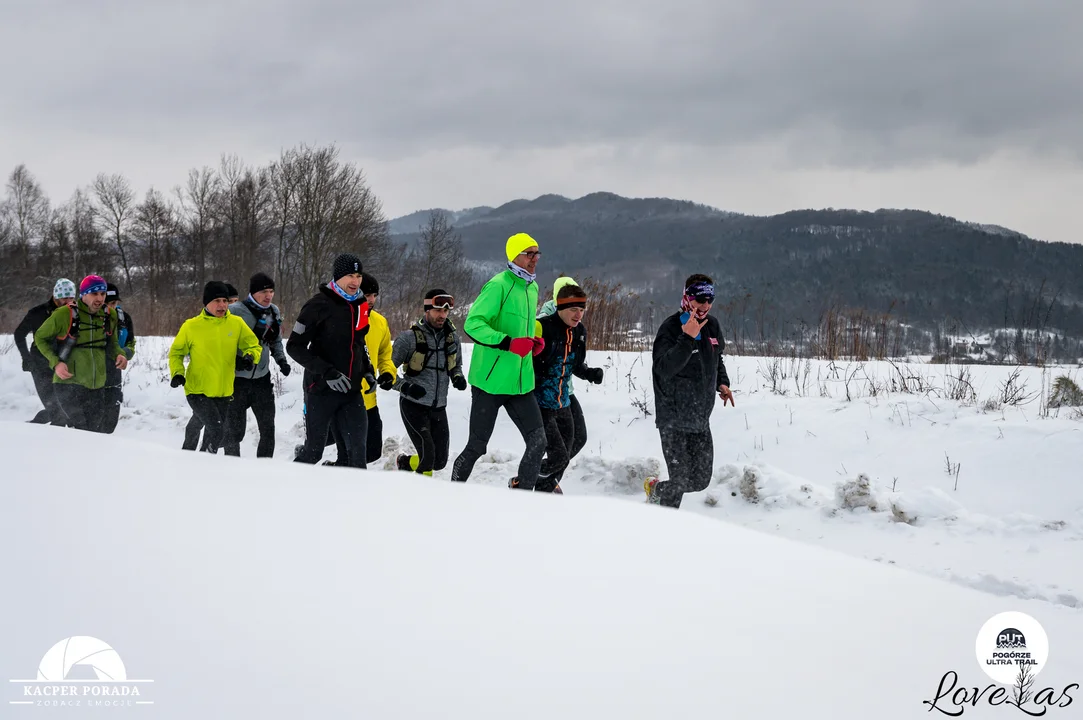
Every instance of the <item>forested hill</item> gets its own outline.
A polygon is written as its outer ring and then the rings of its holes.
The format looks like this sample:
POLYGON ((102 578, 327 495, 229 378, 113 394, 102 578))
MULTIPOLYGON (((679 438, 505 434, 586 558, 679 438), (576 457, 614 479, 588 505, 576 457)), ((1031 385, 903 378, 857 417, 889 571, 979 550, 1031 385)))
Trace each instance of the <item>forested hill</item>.
MULTIPOLYGON (((631 199, 608 193, 596 193, 574 200, 554 195, 461 211, 445 211, 462 238, 467 258, 480 261, 501 261, 504 241, 511 233, 527 231, 537 239, 543 252, 539 273, 543 284, 560 273, 620 281, 662 305, 671 306, 685 276, 701 270, 715 276, 721 303, 740 302, 782 325, 814 323, 827 308, 841 306, 890 313, 905 322, 927 327, 948 322, 974 329, 1010 327, 1047 327, 1078 337, 1083 336, 1083 244, 1048 243, 996 226, 983 226, 917 210, 798 210, 768 217, 744 215, 673 199, 631 199)), ((391 221, 396 241, 410 240, 430 211, 424 211, 391 221)))

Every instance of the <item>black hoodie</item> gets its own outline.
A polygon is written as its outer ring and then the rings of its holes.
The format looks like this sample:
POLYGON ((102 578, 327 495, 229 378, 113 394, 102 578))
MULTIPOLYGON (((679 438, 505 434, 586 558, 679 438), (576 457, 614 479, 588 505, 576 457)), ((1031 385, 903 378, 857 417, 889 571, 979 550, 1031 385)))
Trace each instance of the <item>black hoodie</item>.
POLYGON ((653 384, 655 399, 656 427, 699 432, 710 431, 709 419, 713 411, 720 385, 730 385, 723 358, 725 344, 718 320, 709 315, 697 341, 682 331, 681 313, 677 312, 664 320, 657 333, 653 348, 653 384))
POLYGON ((303 384, 307 392, 327 393, 333 392, 325 383, 325 374, 333 368, 349 378, 356 392, 360 393, 362 376, 372 371, 365 340, 369 327, 369 307, 363 296, 356 301, 349 301, 325 285, 302 307, 286 343, 286 353, 305 368, 303 384))

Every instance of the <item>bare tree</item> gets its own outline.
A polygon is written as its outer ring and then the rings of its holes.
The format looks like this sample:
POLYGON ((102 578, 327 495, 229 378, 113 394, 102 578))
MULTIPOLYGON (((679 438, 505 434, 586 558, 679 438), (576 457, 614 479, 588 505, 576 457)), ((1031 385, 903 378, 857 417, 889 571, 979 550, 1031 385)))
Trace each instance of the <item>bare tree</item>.
POLYGON ((293 266, 291 259, 295 235, 292 229, 295 212, 296 197, 301 171, 301 164, 298 151, 291 149, 282 154, 267 170, 271 196, 270 223, 273 227, 274 241, 274 276, 276 283, 284 289, 286 297, 292 297, 296 294, 295 273, 286 271, 293 266))
POLYGON ((31 248, 42 241, 49 226, 51 218, 49 201, 41 187, 25 165, 19 164, 9 177, 6 187, 8 194, 6 205, 6 211, 9 217, 11 240, 15 245, 22 268, 27 269, 31 266, 31 248))
POLYGON ((461 293, 471 284, 473 272, 465 259, 462 239, 449 220, 445 212, 435 210, 430 212, 427 223, 419 228, 418 244, 411 250, 406 263, 406 275, 404 285, 410 285, 415 300, 427 290, 437 285, 453 293, 461 293))
POLYGON ((176 272, 173 242, 177 221, 175 209, 158 190, 150 188, 143 202, 136 206, 132 221, 131 232, 137 262, 144 272, 145 286, 151 302, 156 304, 166 296, 174 294, 176 287, 176 272))
POLYGON ((64 268, 73 254, 73 247, 72 236, 64 208, 58 208, 51 211, 45 234, 38 248, 36 265, 39 269, 34 288, 35 292, 53 284, 51 276, 57 268, 64 268))
POLYGON ((237 156, 224 156, 220 171, 221 184, 217 195, 216 212, 219 221, 221 246, 218 255, 225 261, 223 269, 228 277, 234 278, 234 283, 241 283, 254 272, 254 268, 259 263, 263 244, 270 232, 272 199, 270 182, 267 171, 257 172, 246 166, 237 156))
POLYGON ((216 226, 215 253, 219 272, 223 277, 234 278, 238 273, 238 264, 237 249, 239 229, 238 187, 242 181, 246 169, 240 157, 234 154, 224 154, 221 158, 218 172, 219 184, 214 203, 216 226))
POLYGON ((190 170, 185 187, 174 190, 180 203, 179 216, 179 231, 184 239, 191 262, 193 283, 199 287, 209 279, 208 263, 214 224, 214 202, 219 186, 219 181, 213 170, 206 166, 202 168, 190 170))
POLYGON ((63 208, 70 234, 72 251, 70 263, 66 257, 60 268, 66 268, 67 276, 74 278, 82 267, 92 260, 96 260, 100 270, 111 275, 116 266, 107 263, 108 248, 96 223, 94 206, 90 198, 83 189, 77 189, 68 204, 63 208))
POLYGON ((387 225, 380 202, 368 186, 362 172, 352 164, 339 162, 337 147, 331 146, 317 149, 302 147, 298 155, 298 180, 293 225, 295 230, 300 264, 300 280, 304 288, 314 288, 319 281, 327 277, 330 264, 335 254, 346 251, 354 252, 362 257, 383 255, 389 243, 387 225))
POLYGON ((135 194, 127 180, 120 174, 107 175, 102 173, 96 177, 93 188, 97 202, 95 209, 95 217, 103 232, 114 244, 123 268, 128 291, 134 292, 127 250, 127 244, 129 240, 129 230, 135 207, 135 194))
MULTIPOLYGON (((13 305, 22 294, 15 280, 18 276, 18 269, 14 260, 15 250, 14 244, 11 239, 12 235, 10 219, 3 204, 0 204, 0 310, 13 305)), ((0 320, 4 320, 4 313, 0 311, 0 320)))

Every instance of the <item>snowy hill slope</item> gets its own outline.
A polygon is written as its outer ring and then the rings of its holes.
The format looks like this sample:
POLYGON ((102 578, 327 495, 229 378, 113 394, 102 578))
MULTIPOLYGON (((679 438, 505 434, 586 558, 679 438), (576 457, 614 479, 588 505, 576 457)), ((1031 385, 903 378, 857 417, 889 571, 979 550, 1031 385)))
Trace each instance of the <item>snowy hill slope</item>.
MULTIPOLYGON (((734 356, 727 359, 738 406, 717 409, 713 418, 716 474, 711 489, 688 497, 681 510, 917 571, 1001 596, 1039 600, 1083 611, 1083 564, 1065 561, 1083 551, 1083 487, 1079 467, 1083 425, 1076 410, 1064 408, 1042 417, 1039 399, 1056 373, 1080 377, 1079 368, 1059 368, 1043 377, 1042 371, 994 366, 938 366, 923 364, 797 362, 734 356), (852 493, 840 502, 839 485, 856 482, 861 473, 869 477, 871 499, 852 493), (1014 388, 1025 402, 1017 405, 999 403, 1014 388)), ((665 472, 652 413, 648 354, 592 353, 590 363, 607 369, 601 387, 577 381, 575 389, 586 414, 590 438, 561 483, 568 495, 601 495, 613 500, 641 502, 643 477, 665 472)), ((166 354, 169 338, 140 338, 139 350, 125 378, 126 398, 117 435, 178 449, 190 413, 181 391, 168 388, 166 354)), ((9 336, 0 337, 0 421, 20 421, 32 416, 39 406, 29 375, 21 371, 9 336)), ((504 487, 516 468, 524 444, 502 414, 487 453, 477 465, 469 482, 504 487)), ((300 373, 277 379, 278 400, 276 461, 292 459, 293 446, 301 440, 300 373)), ((390 469, 399 445, 409 446, 393 393, 378 394, 385 428, 385 467, 393 478, 406 479, 390 469)), ((451 460, 466 443, 470 393, 450 393, 451 460)), ((251 415, 242 455, 254 457, 257 430, 251 415)), ((450 467, 435 474, 438 481, 448 479, 450 467)))
MULTIPOLYGON (((33 680, 35 665, 54 641, 86 634, 108 643, 123 661, 130 683, 8 683, 4 717, 42 717, 37 702, 79 704, 92 717, 131 712, 157 718, 598 718, 734 717, 909 718, 929 715, 924 700, 955 713, 950 684, 983 688, 990 684, 975 656, 975 637, 988 618, 1007 609, 1028 612, 1044 626, 1051 650, 1033 689, 1051 688, 1048 704, 1065 703, 1083 676, 1083 628, 1077 611, 1050 603, 1003 598, 703 517, 605 497, 525 495, 482 484, 453 485, 401 474, 315 467, 186 453, 131 434, 105 437, 5 421, 3 481, 0 485, 0 539, 6 548, 0 568, 8 580, 0 626, 0 672, 14 680, 33 680), (135 699, 85 695, 97 687, 136 687, 143 709, 117 710, 135 699), (73 695, 35 698, 24 689, 69 686, 73 695)), ((1052 706, 1049 717, 1070 717, 1073 711, 1052 706)), ((985 698, 970 713, 993 713, 985 698)))

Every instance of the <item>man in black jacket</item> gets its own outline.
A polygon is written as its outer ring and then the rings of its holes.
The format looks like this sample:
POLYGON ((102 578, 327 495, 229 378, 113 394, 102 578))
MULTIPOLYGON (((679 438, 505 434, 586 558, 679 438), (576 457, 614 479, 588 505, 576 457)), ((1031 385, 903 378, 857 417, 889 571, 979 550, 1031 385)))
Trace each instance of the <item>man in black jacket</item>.
POLYGON ((361 289, 362 263, 356 255, 346 253, 336 256, 333 265, 332 280, 324 286, 302 307, 286 345, 286 353, 305 369, 303 383, 305 394, 305 444, 294 461, 309 464, 318 463, 322 457, 332 422, 348 450, 348 462, 341 464, 364 469, 367 465, 367 414, 362 393, 358 391, 363 379, 367 380, 371 391, 375 391, 376 383, 366 345, 369 309, 361 289))
POLYGON ((657 333, 653 348, 653 382, 656 422, 669 475, 668 482, 649 477, 643 485, 649 502, 679 509, 684 493, 703 491, 710 484, 713 467, 714 449, 710 423, 716 395, 733 406, 733 397, 723 358, 724 342, 718 320, 708 315, 715 296, 713 282, 709 276, 695 273, 686 282, 680 310, 664 320, 657 333))
POLYGON ((49 363, 33 343, 33 334, 58 307, 75 303, 76 287, 72 281, 66 278, 60 278, 54 285, 52 296, 45 302, 30 309, 14 331, 14 341, 22 359, 22 369, 31 374, 37 393, 44 407, 29 423, 41 424, 66 425, 67 419, 57 400, 52 382, 53 370, 49 367, 49 363), (32 338, 28 348, 26 339, 28 335, 32 338))

